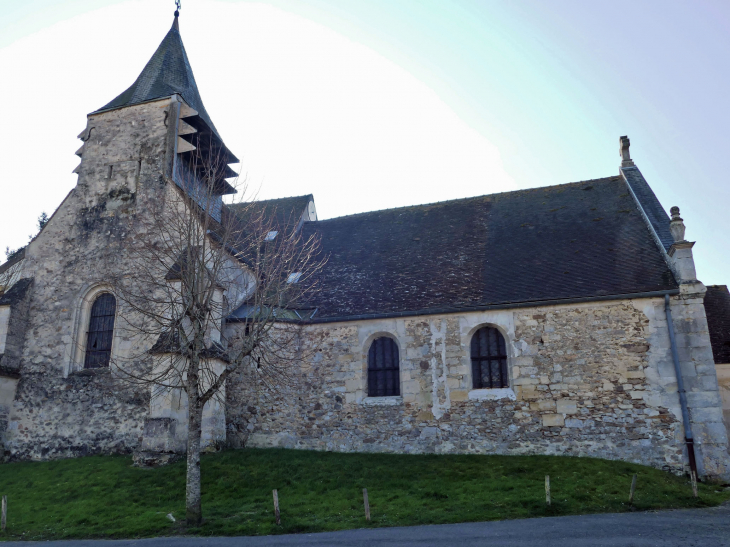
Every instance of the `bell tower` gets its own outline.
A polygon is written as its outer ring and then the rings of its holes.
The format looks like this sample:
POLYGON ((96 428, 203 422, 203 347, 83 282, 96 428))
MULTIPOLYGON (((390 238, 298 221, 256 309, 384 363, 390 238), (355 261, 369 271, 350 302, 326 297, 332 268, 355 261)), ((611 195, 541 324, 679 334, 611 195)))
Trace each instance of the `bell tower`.
POLYGON ((184 47, 179 28, 179 14, 176 10, 172 26, 140 74, 131 86, 111 101, 89 115, 86 127, 79 136, 83 144, 76 153, 81 157, 81 164, 73 171, 79 174, 78 187, 82 192, 88 208, 93 209, 102 217, 118 215, 133 211, 139 196, 145 192, 145 185, 162 179, 173 180, 183 188, 180 175, 190 165, 192 156, 215 155, 222 167, 215 183, 213 193, 218 196, 236 192, 224 179, 237 175, 228 165, 239 161, 225 145, 204 106, 184 47))

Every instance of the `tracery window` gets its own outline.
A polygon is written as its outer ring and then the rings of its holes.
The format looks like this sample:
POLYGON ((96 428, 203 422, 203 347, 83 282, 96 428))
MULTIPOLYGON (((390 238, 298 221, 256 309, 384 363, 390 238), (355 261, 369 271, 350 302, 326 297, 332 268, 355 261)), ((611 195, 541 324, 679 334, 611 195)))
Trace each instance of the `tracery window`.
POLYGON ((500 332, 494 327, 484 326, 474 333, 471 342, 472 381, 474 389, 505 388, 509 386, 506 346, 504 338, 500 332))
POLYGON ((116 308, 116 299, 111 293, 103 293, 97 297, 92 306, 89 321, 84 368, 99 368, 109 366, 110 361, 116 308))
POLYGON ((399 396, 400 392, 399 363, 399 354, 398 347, 395 341, 388 337, 381 337, 374 340, 369 348, 368 359, 368 397, 399 396))

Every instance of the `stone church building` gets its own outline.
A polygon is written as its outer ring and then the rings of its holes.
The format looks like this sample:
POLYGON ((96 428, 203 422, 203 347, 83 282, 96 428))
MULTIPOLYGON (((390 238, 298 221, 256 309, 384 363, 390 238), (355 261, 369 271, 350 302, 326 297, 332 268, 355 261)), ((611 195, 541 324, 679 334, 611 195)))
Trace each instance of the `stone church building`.
MULTIPOLYGON (((320 289, 311 312, 295 319, 305 356, 291 365, 291 382, 272 392, 255 384, 246 368, 227 379, 224 402, 210 402, 205 411, 204 440, 208 446, 277 447, 339 451, 483 454, 557 454, 626 460, 682 473, 695 466, 700 476, 730 479, 727 426, 730 422, 730 297, 725 286, 707 288, 697 279, 689 240, 677 207, 668 215, 630 156, 628 138, 621 136, 619 169, 605 178, 319 220, 312 195, 268 201, 261 205, 297 218, 303 235, 318 235, 327 263, 318 275, 320 289)), ((179 159, 192 149, 191 134, 205 135, 225 153, 227 163, 236 163, 203 106, 183 45, 177 19, 132 87, 89 116, 80 139, 78 181, 38 235, 0 267, 0 451, 7 460, 36 460, 102 453, 184 452, 186 408, 138 387, 127 386, 110 371, 109 360, 130 350, 136 341, 118 335, 115 296, 107 280, 129 260, 118 244, 125 239, 125 220, 144 213, 152 188, 171 184, 179 159)), ((237 301, 223 327, 227 333, 246 327, 247 306, 237 301)), ((218 213, 237 214, 220 199, 218 213)), ((221 181, 218 193, 224 196, 231 188, 221 181)))

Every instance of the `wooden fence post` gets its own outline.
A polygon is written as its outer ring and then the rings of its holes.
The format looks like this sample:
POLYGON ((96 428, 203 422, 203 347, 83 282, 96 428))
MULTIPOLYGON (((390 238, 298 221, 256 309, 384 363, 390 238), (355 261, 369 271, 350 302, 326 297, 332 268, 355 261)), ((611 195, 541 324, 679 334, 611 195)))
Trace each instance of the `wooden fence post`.
POLYGON ((633 503, 634 496, 636 485, 637 480, 637 476, 638 475, 634 474, 632 480, 630 490, 629 503, 633 503))
POLYGON ((370 521, 371 519, 370 513, 370 509, 368 497, 368 493, 366 488, 363 489, 363 494, 365 513, 365 517, 367 521, 370 521))
POLYGON ((545 475, 545 487, 546 501, 547 505, 551 505, 551 494, 550 483, 550 479, 549 475, 545 475))
POLYGON ((0 530, 5 531, 7 522, 7 496, 3 494, 2 499, 1 505, 0 526, 0 530))
POLYGON ((277 525, 281 525, 280 514, 278 495, 277 489, 273 489, 273 496, 275 515, 275 520, 277 525))

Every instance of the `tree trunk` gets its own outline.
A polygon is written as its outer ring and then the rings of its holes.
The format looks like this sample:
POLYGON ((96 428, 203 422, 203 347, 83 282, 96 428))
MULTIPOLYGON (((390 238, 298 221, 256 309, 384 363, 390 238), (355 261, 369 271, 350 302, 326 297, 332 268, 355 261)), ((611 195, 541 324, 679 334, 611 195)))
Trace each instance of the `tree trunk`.
POLYGON ((187 446, 187 468, 186 491, 186 520, 188 526, 199 526, 202 522, 201 491, 200 451, 202 422, 202 405, 197 401, 189 401, 188 439, 187 446))

